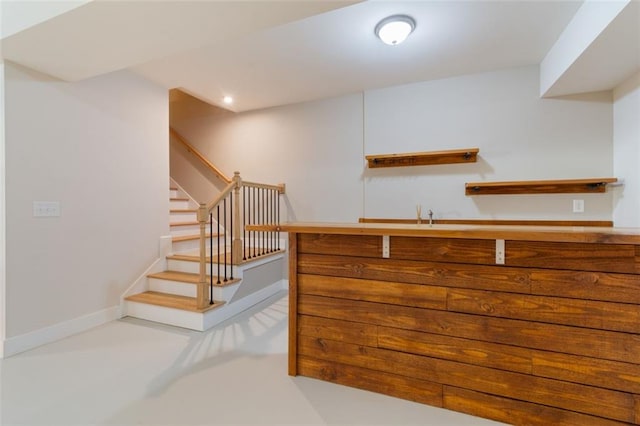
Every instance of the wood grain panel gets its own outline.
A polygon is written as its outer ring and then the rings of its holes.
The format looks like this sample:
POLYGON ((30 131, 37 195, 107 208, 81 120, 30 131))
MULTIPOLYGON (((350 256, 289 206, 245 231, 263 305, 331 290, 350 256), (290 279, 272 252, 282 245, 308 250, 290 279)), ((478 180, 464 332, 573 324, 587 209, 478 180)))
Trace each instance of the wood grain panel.
POLYGON ((299 362, 299 370, 302 375, 353 387, 376 392, 438 407, 442 406, 442 386, 435 383, 373 370, 305 356, 301 356, 299 362))
POLYGON ((360 236, 346 235, 324 234, 298 234, 298 253, 328 254, 332 255, 351 256, 382 257, 382 236, 360 236))
POLYGON ((640 352, 640 335, 559 325, 474 315, 468 314, 349 300, 309 295, 300 295, 298 312, 302 314, 373 324, 377 325, 498 343, 528 348, 580 355, 617 361, 637 363, 640 352))
POLYGON ((379 327, 378 336, 378 347, 436 358, 452 360, 482 366, 508 370, 516 372, 531 373, 532 350, 523 348, 460 338, 386 327, 379 327))
POLYGON ((298 334, 302 336, 318 337, 327 339, 371 346, 377 346, 378 336, 377 331, 378 327, 374 325, 359 323, 349 321, 335 320, 325 318, 300 315, 298 319, 298 334))
POLYGON ((367 279, 384 281, 452 287, 462 287, 525 293, 529 293, 529 277, 526 269, 446 263, 407 261, 358 257, 327 256, 308 254, 299 254, 298 259, 298 267, 299 273, 367 279))
POLYGON ((572 355, 550 352, 532 351, 532 373, 539 376, 586 384, 640 394, 640 358, 637 363, 626 363, 572 355))
POLYGON ((462 289, 449 289, 447 296, 447 309, 451 311, 543 322, 634 333, 640 333, 640 307, 636 305, 617 303, 517 294, 489 291, 462 289))
POLYGON ((616 421, 546 406, 496 396, 450 386, 444 386, 443 393, 443 407, 452 410, 491 419, 509 424, 537 426, 577 426, 620 426, 628 424, 616 421))
POLYGON ((395 374, 473 390, 570 410, 592 415, 630 422, 635 418, 635 402, 632 394, 598 388, 528 375, 433 358, 328 340, 301 336, 299 340, 299 350, 301 355, 395 374))
POLYGON ((390 259, 412 260, 436 262, 448 262, 474 264, 495 264, 495 241, 483 239, 460 239, 438 238, 398 237, 390 237, 390 259))
POLYGON ((622 244, 598 244, 564 243, 529 241, 506 241, 506 264, 510 266, 532 267, 549 269, 564 269, 584 271, 593 271, 631 273, 640 273, 635 256, 635 246, 622 244))
POLYGON ((528 274, 532 294, 567 297, 571 298, 640 304, 640 275, 608 273, 604 272, 578 271, 560 271, 536 269, 531 269, 528 274))
POLYGON ((324 234, 299 235, 296 240, 298 251, 293 261, 295 316, 296 373, 409 399, 421 398, 426 385, 426 403, 446 404, 448 408, 516 424, 591 425, 640 424, 640 243, 617 232, 596 230, 581 237, 574 233, 565 240, 554 237, 558 232, 539 227, 509 238, 509 231, 502 230, 506 244, 506 265, 495 265, 495 242, 488 228, 474 227, 471 232, 443 225, 430 231, 403 232, 388 224, 391 239, 391 259, 381 258, 381 234, 373 236, 372 228, 324 234), (540 240, 523 237, 539 235, 540 240))
POLYGON ((324 256, 299 254, 299 272, 331 276, 331 275, 387 281, 481 289, 565 297, 628 303, 640 303, 640 275, 611 273, 592 271, 555 270, 497 266, 481 266, 432 262, 402 261, 391 262, 387 259, 376 259, 360 257, 324 256))
POLYGON ((447 290, 443 287, 439 287, 358 279, 334 277, 315 275, 299 274, 298 279, 298 291, 303 294, 309 294, 358 300, 437 309, 446 309, 447 290))
POLYGON ((298 234, 294 233, 289 233, 289 307, 289 321, 288 328, 289 332, 288 339, 288 374, 292 376, 297 375, 297 335, 298 303, 297 262, 298 251, 297 248, 298 234))

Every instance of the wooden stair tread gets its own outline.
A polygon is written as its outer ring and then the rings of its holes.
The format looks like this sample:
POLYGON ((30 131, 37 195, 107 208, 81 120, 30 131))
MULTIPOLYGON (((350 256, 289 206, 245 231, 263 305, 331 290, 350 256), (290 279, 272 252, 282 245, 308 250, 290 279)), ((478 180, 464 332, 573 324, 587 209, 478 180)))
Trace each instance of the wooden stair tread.
POLYGON ((202 309, 198 309, 196 298, 151 291, 141 293, 127 297, 126 300, 130 301, 149 304, 182 310, 202 313, 221 306, 225 303, 221 301, 214 301, 214 304, 202 309))
MULTIPOLYGON (((170 223, 171 228, 172 227, 187 226, 194 226, 199 225, 199 222, 195 221, 191 221, 187 222, 178 222, 170 223)), ((209 223, 207 220, 207 224, 209 223)))
MULTIPOLYGON (((199 254, 174 254, 167 256, 167 260, 176 260, 194 262, 199 262, 200 259, 199 254)), ((269 253, 267 253, 248 259, 241 260, 242 264, 251 262, 262 258, 279 254, 285 252, 284 248, 283 249, 275 250, 269 253)), ((219 259, 223 260, 224 255, 218 255, 214 257, 214 261, 219 259)), ((227 259, 230 260, 230 252, 227 252, 227 259)), ((206 258, 207 264, 210 260, 210 256, 207 256, 206 258)))
MULTIPOLYGON (((191 284, 197 284, 199 280, 199 274, 195 273, 191 273, 167 270, 162 272, 147 275, 148 278, 154 278, 159 279, 179 282, 191 284)), ((239 278, 229 279, 225 282, 221 279, 221 283, 217 285, 218 278, 217 276, 213 276, 214 285, 219 287, 226 286, 239 282, 240 280, 239 278)), ((207 275, 207 282, 210 282, 211 276, 207 275)))
POLYGON ((170 213, 197 213, 197 209, 170 209, 170 213))
MULTIPOLYGON (((182 235, 172 236, 172 241, 175 242, 197 240, 201 239, 199 234, 196 235, 182 235)), ((219 235, 215 233, 214 232, 213 237, 217 237, 219 235)), ((209 238, 211 234, 206 234, 206 237, 209 238)), ((220 236, 224 235, 225 234, 220 234, 220 236)))
POLYGON ((189 198, 181 198, 174 197, 170 198, 170 201, 189 201, 189 198))

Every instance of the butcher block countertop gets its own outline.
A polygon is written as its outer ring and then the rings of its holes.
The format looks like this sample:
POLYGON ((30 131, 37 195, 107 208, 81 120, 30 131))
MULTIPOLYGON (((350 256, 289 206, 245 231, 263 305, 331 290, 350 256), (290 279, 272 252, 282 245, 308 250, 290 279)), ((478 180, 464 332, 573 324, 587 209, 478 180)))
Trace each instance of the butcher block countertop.
POLYGON ((248 225, 247 230, 264 231, 275 231, 295 233, 328 233, 342 235, 374 235, 407 236, 442 238, 493 239, 524 241, 572 242, 586 243, 640 244, 640 228, 594 227, 539 226, 487 225, 455 225, 435 224, 431 226, 427 223, 419 224, 351 223, 296 222, 290 222, 278 226, 270 225, 248 225))

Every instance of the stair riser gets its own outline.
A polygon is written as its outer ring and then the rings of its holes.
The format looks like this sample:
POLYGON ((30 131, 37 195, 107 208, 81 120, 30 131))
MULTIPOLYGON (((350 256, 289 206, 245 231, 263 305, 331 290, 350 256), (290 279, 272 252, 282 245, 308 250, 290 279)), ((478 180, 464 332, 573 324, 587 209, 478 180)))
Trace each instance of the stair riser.
POLYGON ((170 215, 170 223, 189 222, 197 222, 197 214, 194 212, 183 213, 181 212, 171 212, 170 215))
POLYGON ((169 198, 179 198, 182 196, 179 194, 179 190, 175 189, 170 189, 169 198))
MULTIPOLYGON (((199 273, 199 263, 197 262, 178 260, 172 259, 168 259, 168 270, 171 270, 179 272, 194 273, 199 273)), ((214 263, 213 268, 213 274, 216 275, 218 274, 217 269, 217 264, 214 263)), ((233 266, 234 278, 241 278, 237 276, 237 268, 233 266)), ((207 274, 211 275, 210 266, 207 262, 206 268, 207 274)), ((230 266, 226 271, 229 278, 231 274, 231 270, 230 266)), ((221 264, 221 275, 224 276, 224 270, 221 264)))
MULTIPOLYGON (((190 225, 172 226, 170 228, 170 234, 178 236, 183 235, 195 235, 199 234, 200 230, 199 223, 194 225, 190 225)), ((208 232, 208 225, 207 230, 208 232)))
POLYGON ((174 241, 172 244, 173 252, 176 253, 188 252, 199 249, 200 241, 196 239, 197 240, 178 241, 174 241))
POLYGON ((195 284, 185 283, 172 281, 153 278, 148 278, 149 290, 159 292, 177 295, 192 297, 197 297, 197 289, 195 284))
POLYGON ((126 301, 125 308, 128 316, 189 329, 200 331, 204 331, 204 315, 199 313, 141 303, 129 301, 126 301))
POLYGON ((187 200, 170 200, 170 208, 173 209, 186 209, 190 208, 189 201, 187 200))
MULTIPOLYGON (((193 284, 153 278, 149 278, 149 290, 159 292, 190 297, 197 297, 197 285, 193 284)), ((214 300, 220 300, 225 301, 230 300, 240 283, 236 283, 231 285, 220 287, 214 285, 213 292, 213 296, 214 300)))

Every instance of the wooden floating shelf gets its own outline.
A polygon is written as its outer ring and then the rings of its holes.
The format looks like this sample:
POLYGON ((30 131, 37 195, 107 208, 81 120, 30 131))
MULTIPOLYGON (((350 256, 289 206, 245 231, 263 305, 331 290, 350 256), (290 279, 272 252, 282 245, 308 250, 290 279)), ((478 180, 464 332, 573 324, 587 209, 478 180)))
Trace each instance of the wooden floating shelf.
POLYGON ((396 167, 411 166, 434 165, 460 163, 472 163, 477 161, 477 155, 480 148, 463 149, 442 151, 421 152, 398 154, 374 155, 369 155, 365 157, 368 162, 368 168, 396 167))
POLYGON ((571 193, 605 193, 607 183, 617 182, 617 178, 592 178, 590 179, 556 180, 524 181, 492 182, 477 182, 465 184, 465 195, 471 195, 519 194, 548 194, 571 193))

